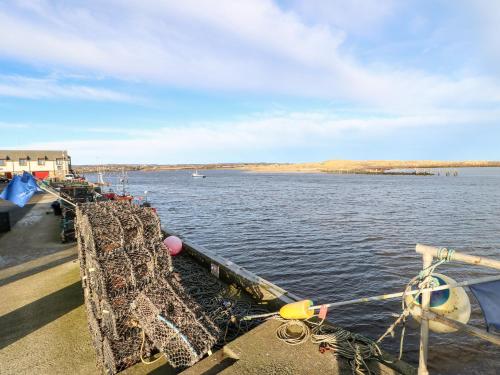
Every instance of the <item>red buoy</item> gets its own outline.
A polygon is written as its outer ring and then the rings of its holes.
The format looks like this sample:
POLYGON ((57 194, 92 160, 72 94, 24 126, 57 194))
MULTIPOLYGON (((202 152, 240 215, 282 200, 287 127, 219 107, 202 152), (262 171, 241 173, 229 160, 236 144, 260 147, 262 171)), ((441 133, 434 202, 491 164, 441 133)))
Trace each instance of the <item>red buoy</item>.
POLYGON ((175 236, 169 236, 163 241, 164 245, 168 248, 170 255, 175 256, 181 253, 183 245, 181 239, 175 236))

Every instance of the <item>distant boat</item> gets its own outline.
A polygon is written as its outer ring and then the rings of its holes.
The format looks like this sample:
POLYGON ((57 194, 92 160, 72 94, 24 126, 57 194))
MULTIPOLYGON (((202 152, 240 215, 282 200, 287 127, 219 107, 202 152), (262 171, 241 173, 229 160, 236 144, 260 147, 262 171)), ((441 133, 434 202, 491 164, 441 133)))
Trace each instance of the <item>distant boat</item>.
POLYGON ((96 185, 99 186, 108 186, 112 185, 108 182, 106 182, 105 183, 103 175, 104 176, 103 170, 102 168, 98 166, 97 171, 97 180, 96 185))
POLYGON ((199 174, 197 169, 193 174, 192 172, 192 177, 195 178, 206 178, 206 176, 202 174, 199 174))

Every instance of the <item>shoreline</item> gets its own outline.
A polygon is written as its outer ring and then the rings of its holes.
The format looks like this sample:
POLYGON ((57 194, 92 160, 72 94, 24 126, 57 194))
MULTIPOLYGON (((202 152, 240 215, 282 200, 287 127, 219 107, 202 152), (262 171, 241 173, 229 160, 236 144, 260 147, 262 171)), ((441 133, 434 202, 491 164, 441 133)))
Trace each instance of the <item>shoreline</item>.
POLYGON ((79 174, 95 173, 99 171, 104 172, 138 171, 149 172, 186 170, 240 170, 252 173, 313 173, 391 175, 433 175, 429 170, 442 169, 471 168, 485 168, 500 167, 500 161, 385 161, 377 161, 373 160, 363 161, 339 160, 332 160, 316 163, 228 163, 194 164, 162 165, 140 164, 120 164, 86 165, 74 166, 74 170, 79 174), (402 170, 397 172, 394 170, 402 170))

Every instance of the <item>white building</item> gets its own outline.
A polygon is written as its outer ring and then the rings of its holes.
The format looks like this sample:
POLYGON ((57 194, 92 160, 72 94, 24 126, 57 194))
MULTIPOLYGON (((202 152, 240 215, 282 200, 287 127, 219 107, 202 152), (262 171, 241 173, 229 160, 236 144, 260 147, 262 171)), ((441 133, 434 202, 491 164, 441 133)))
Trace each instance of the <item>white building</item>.
POLYGON ((39 179, 52 178, 62 178, 71 171, 71 158, 66 151, 29 150, 0 150, 0 176, 4 176, 11 179, 16 174, 21 174, 25 171, 32 174, 39 179))

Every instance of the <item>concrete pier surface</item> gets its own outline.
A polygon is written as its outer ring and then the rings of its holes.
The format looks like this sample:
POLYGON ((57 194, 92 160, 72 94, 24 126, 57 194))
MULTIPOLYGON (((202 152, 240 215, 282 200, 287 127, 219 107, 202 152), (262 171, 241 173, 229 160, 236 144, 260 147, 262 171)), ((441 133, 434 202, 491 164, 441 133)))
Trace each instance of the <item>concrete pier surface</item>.
POLYGON ((14 266, 38 259, 46 255, 57 253, 67 250, 75 245, 73 244, 62 244, 60 238, 60 224, 58 218, 54 217, 50 204, 55 200, 54 196, 47 194, 36 194, 25 207, 20 208, 7 201, 0 199, 0 211, 8 211, 10 216, 11 228, 10 232, 0 233, 0 269, 14 266))
POLYGON ((15 219, 11 231, 3 234, 0 238, 0 293, 2 300, 0 307, 0 361, 2 374, 53 373, 94 373, 96 369, 94 362, 95 357, 86 325, 86 314, 84 309, 75 244, 66 245, 60 243, 59 233, 59 219, 51 213, 50 203, 54 200, 52 196, 43 194, 35 196, 30 204, 21 209, 2 201, 2 210, 10 210, 11 222, 15 219))
MULTIPOLYGON (((50 203, 55 199, 47 194, 42 194, 34 197, 29 205, 21 209, 2 200, 0 206, 1 210, 9 210, 14 223, 10 232, 4 233, 0 236, 0 374, 98 374, 94 349, 91 344, 79 272, 76 244, 61 244, 59 234, 59 218, 51 213, 50 203)), ((163 360, 149 366, 139 364, 127 370, 124 374, 147 374, 163 366, 161 374, 173 373, 163 360)))
MULTIPOLYGON (((204 359, 185 371, 184 375, 211 374, 219 373, 229 375, 245 374, 258 375, 287 374, 352 374, 352 369, 347 360, 335 358, 331 352, 320 354, 318 345, 309 341, 300 345, 289 345, 276 338, 276 330, 282 322, 275 320, 268 320, 252 330, 229 343, 222 349, 213 355, 204 359)), ((398 373, 376 361, 369 361, 368 365, 372 374, 390 375, 398 373)))
MULTIPOLYGON (((51 214, 50 205, 53 199, 50 195, 37 195, 32 206, 20 209, 1 202, 1 209, 9 209, 15 220, 12 230, 0 236, 0 374, 98 374, 94 349, 91 343, 80 278, 76 244, 61 244, 59 236, 59 218, 51 214)), ((311 374, 315 373, 348 374, 353 373, 347 361, 335 359, 331 353, 320 354, 317 346, 309 342, 298 346, 289 346, 275 338, 275 331, 280 322, 270 320, 228 344, 222 349, 185 371, 186 374, 311 374)), ((123 374, 173 374, 179 372, 170 367, 163 358, 152 365, 138 364, 126 370, 123 374)), ((372 374, 391 374, 396 373, 377 362, 371 362, 372 374)))

